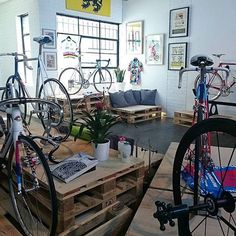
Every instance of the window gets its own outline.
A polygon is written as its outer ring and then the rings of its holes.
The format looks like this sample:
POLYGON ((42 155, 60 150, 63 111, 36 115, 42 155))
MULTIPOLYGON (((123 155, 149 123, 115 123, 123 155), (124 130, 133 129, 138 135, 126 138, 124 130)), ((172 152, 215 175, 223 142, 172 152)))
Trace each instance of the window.
MULTIPOLYGON (((29 58, 31 57, 31 50, 30 37, 29 22, 29 18, 28 14, 24 14, 19 16, 20 35, 20 52, 24 54, 29 58)), ((30 78, 32 78, 32 72, 30 71, 22 64, 19 68, 21 76, 25 83, 27 83, 30 78)))
MULTIPOLYGON (((91 64, 87 64, 84 62, 94 62, 98 59, 104 60, 111 59, 109 67, 110 69, 118 67, 119 61, 119 55, 118 51, 119 39, 119 25, 115 23, 111 23, 74 17, 70 16, 58 15, 57 16, 58 50, 59 54, 58 56, 61 69, 67 67, 66 63, 59 58, 62 58, 63 43, 68 36, 71 41, 69 47, 67 44, 67 49, 78 49, 82 55, 81 60, 83 68, 92 68, 91 64)), ((71 67, 71 61, 70 64, 71 67)))

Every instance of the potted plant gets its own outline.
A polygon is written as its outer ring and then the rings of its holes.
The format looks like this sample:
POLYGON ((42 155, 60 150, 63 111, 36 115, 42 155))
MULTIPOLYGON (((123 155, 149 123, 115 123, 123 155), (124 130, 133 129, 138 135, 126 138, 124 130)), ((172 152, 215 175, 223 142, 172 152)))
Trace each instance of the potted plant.
POLYGON ((117 84, 118 90, 124 90, 124 85, 123 81, 124 83, 124 78, 126 70, 121 70, 119 67, 115 70, 114 70, 116 77, 117 84))
POLYGON ((108 136, 111 132, 109 131, 112 126, 119 122, 118 117, 113 115, 109 113, 105 110, 103 108, 103 104, 101 103, 97 103, 96 105, 96 109, 92 111, 88 112, 84 110, 81 113, 81 121, 79 121, 80 127, 77 134, 75 136, 75 140, 81 137, 83 133, 83 132, 85 128, 87 132, 90 137, 90 140, 94 149, 94 157, 98 159, 99 160, 104 160, 108 159, 109 154, 110 142, 107 138, 108 136))
POLYGON ((121 70, 119 67, 115 70, 114 70, 116 77, 118 83, 122 83, 124 80, 124 78, 126 70, 121 70))

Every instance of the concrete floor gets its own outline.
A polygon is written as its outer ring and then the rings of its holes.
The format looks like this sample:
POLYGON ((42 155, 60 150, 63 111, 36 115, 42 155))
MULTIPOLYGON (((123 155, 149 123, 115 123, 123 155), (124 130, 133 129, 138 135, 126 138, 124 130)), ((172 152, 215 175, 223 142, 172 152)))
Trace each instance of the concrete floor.
POLYGON ((171 142, 179 142, 182 137, 188 128, 183 126, 177 125, 173 123, 173 119, 169 118, 164 118, 160 120, 147 121, 135 124, 120 123, 111 128, 112 134, 121 135, 134 139, 136 144, 141 147, 148 148, 150 147, 153 151, 157 151, 160 153, 165 154, 171 142))

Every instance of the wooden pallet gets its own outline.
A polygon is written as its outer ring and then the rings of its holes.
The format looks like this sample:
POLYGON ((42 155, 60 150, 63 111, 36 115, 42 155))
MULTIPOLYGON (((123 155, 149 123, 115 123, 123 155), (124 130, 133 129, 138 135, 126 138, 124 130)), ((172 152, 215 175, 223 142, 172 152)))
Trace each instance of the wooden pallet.
POLYGON ((193 117, 193 111, 178 111, 174 112, 174 123, 177 124, 184 126, 190 127, 191 125, 192 127, 193 117))
MULTIPOLYGON (((108 161, 101 162, 96 166, 96 170, 86 173, 72 181, 66 184, 60 181, 55 178, 54 181, 57 194, 58 205, 58 224, 57 233, 59 234, 64 232, 77 232, 71 235, 81 235, 79 232, 87 233, 100 225, 102 223, 98 220, 92 222, 94 223, 84 223, 81 227, 81 222, 90 222, 91 215, 97 214, 99 219, 105 209, 118 201, 123 205, 130 206, 136 203, 142 197, 144 177, 145 170, 143 161, 135 157, 131 158, 129 162, 124 162, 116 157, 112 157, 114 151, 117 157, 117 151, 111 150, 111 157, 108 161)), ((84 141, 78 140, 75 142, 66 142, 61 145, 59 151, 55 155, 60 159, 60 155, 65 158, 67 156, 77 152, 82 151, 92 155, 92 150, 91 145, 84 141)), ((42 207, 42 213, 45 212, 45 221, 46 219, 46 215, 50 216, 50 209, 46 209, 47 204, 47 200, 46 196, 40 196, 40 200, 45 207, 42 207)))
POLYGON ((137 106, 132 106, 121 108, 111 108, 112 112, 118 115, 124 120, 128 123, 136 123, 146 121, 146 120, 159 119, 161 118, 161 112, 162 110, 160 106, 155 106, 139 105, 135 105, 137 106))

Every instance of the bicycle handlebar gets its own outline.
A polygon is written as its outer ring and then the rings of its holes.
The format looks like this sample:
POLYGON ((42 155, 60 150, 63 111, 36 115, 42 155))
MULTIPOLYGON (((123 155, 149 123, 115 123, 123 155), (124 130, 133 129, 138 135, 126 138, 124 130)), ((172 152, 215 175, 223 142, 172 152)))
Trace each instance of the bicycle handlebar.
MULTIPOLYGON (((202 69, 198 68, 184 68, 182 66, 179 72, 179 79, 178 88, 180 89, 182 86, 182 77, 183 73, 191 71, 196 71, 198 72, 202 69)), ((229 74, 229 70, 227 68, 217 67, 206 67, 205 73, 209 73, 213 72, 222 71, 226 73, 226 79, 228 78, 229 74)))
POLYGON ((34 70, 33 69, 28 63, 28 58, 25 54, 21 53, 14 52, 12 53, 0 53, 0 56, 12 56, 16 58, 19 56, 21 56, 24 58, 22 59, 17 59, 17 62, 21 62, 23 61, 28 69, 30 70, 34 70))

